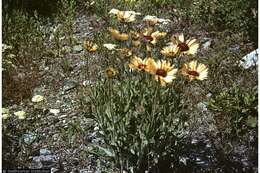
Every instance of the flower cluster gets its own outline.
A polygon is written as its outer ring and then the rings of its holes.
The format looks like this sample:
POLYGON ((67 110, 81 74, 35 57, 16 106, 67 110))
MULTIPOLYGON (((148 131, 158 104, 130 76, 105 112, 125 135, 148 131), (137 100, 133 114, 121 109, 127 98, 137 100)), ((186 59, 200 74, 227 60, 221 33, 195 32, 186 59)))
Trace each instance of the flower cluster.
MULTIPOLYGON (((122 42, 127 42, 130 48, 119 48, 119 45, 115 44, 107 43, 102 46, 106 47, 109 50, 115 50, 120 51, 122 56, 128 57, 132 57, 128 65, 130 69, 148 73, 152 75, 156 81, 159 81, 161 85, 165 85, 172 82, 174 78, 175 79, 178 72, 189 79, 190 81, 195 80, 202 80, 207 79, 208 73, 208 69, 205 65, 200 63, 199 64, 197 60, 193 60, 187 63, 182 64, 182 65, 178 71, 177 66, 173 64, 173 58, 174 58, 186 55, 194 55, 197 53, 199 46, 198 40, 193 38, 185 39, 183 33, 179 34, 175 34, 170 37, 170 42, 167 43, 166 46, 162 47, 159 52, 162 56, 162 58, 156 57, 155 59, 151 54, 151 50, 156 47, 158 42, 166 37, 168 33, 157 30, 155 26, 163 24, 170 22, 170 20, 166 19, 159 18, 155 16, 146 15, 143 19, 144 25, 146 26, 139 31, 135 31, 131 28, 129 32, 127 31, 122 32, 115 28, 109 27, 108 30, 112 38, 117 41, 122 42), (137 54, 133 53, 132 49, 141 47, 142 43, 146 45, 146 57, 142 59, 137 54), (165 57, 170 57, 172 61, 162 59, 165 57)), ((117 17, 117 20, 121 23, 132 23, 137 20, 137 16, 142 14, 137 12, 131 11, 121 11, 117 9, 113 9, 108 13, 117 17)), ((118 73, 112 73, 115 75, 118 73)), ((113 76, 112 74, 107 76, 113 76)))

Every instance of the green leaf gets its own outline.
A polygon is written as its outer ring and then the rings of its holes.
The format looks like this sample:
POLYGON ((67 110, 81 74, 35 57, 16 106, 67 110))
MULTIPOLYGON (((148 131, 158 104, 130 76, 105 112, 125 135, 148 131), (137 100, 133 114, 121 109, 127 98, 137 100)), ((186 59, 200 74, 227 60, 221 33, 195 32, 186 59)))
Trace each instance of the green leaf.
POLYGON ((115 153, 110 149, 105 148, 98 145, 94 145, 94 144, 90 146, 94 146, 93 147, 98 149, 98 153, 100 153, 97 155, 103 155, 109 157, 115 157, 115 153))
POLYGON ((246 122, 247 125, 253 128, 255 128, 257 125, 257 117, 248 116, 248 118, 246 122))

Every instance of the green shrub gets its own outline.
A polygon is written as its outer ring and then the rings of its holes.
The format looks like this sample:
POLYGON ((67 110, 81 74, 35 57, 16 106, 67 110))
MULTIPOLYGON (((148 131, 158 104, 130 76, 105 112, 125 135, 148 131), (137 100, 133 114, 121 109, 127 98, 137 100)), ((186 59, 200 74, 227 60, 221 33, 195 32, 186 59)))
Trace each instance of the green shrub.
POLYGON ((208 107, 213 111, 219 114, 221 114, 221 116, 224 120, 227 125, 227 126, 231 127, 231 132, 236 132, 233 134, 238 134, 239 132, 243 132, 243 129, 248 129, 244 126, 255 128, 257 124, 257 89, 256 87, 252 89, 244 89, 240 88, 237 86, 233 86, 233 87, 227 90, 222 92, 218 95, 214 96, 208 103, 208 107))
POLYGON ((3 43, 7 46, 3 51, 3 93, 4 103, 8 102, 12 100, 17 102, 21 101, 21 99, 30 97, 32 89, 35 87, 37 80, 35 80, 38 76, 39 63, 36 62, 43 57, 45 48, 44 42, 48 36, 48 34, 43 26, 43 22, 36 13, 32 16, 20 11, 14 11, 16 10, 3 14, 3 43), (24 79, 20 72, 27 71, 27 75, 24 79))
POLYGON ((248 26, 249 22, 253 17, 250 13, 250 3, 252 2, 245 0, 220 0, 216 1, 206 0, 191 0, 190 6, 187 14, 190 20, 194 21, 196 23, 205 24, 213 26, 217 28, 224 29, 228 28, 229 29, 233 29, 241 31, 246 31, 251 26, 248 26))

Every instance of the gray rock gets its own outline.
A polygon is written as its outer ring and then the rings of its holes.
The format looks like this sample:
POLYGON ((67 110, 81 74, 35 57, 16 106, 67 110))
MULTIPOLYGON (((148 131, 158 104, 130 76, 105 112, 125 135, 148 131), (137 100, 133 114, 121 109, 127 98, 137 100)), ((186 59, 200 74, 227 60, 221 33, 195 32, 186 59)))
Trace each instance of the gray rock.
POLYGON ((79 171, 81 172, 79 173, 91 173, 93 172, 87 169, 83 169, 79 171))
POLYGON ((46 148, 42 149, 40 149, 40 155, 44 155, 45 156, 46 155, 50 155, 51 153, 51 151, 50 151, 46 148))
POLYGON ((32 165, 31 167, 35 169, 41 169, 39 168, 47 169, 51 169, 49 168, 54 167, 57 162, 57 159, 55 155, 44 155, 46 156, 40 155, 42 156, 37 156, 33 157, 32 165))
POLYGON ((39 157, 37 155, 35 158, 34 156, 30 167, 32 169, 40 169, 44 166, 43 165, 41 162, 39 157))
POLYGON ((24 133, 23 138, 24 142, 29 145, 30 144, 36 139, 37 135, 34 133, 30 132, 25 134, 24 133))
POLYGON ((79 85, 77 81, 73 80, 68 80, 64 82, 63 90, 66 91, 68 91, 75 88, 79 85))
POLYGON ((197 104, 197 107, 201 110, 203 111, 207 111, 207 105, 205 103, 201 102, 197 104))
POLYGON ((61 119, 66 118, 68 116, 65 114, 58 117, 61 119))
POLYGON ((212 40, 211 39, 202 44, 202 48, 205 50, 209 49, 210 45, 211 47, 212 40))
POLYGON ((232 45, 229 49, 230 50, 233 52, 239 52, 240 48, 240 45, 238 44, 234 44, 236 45, 232 45))

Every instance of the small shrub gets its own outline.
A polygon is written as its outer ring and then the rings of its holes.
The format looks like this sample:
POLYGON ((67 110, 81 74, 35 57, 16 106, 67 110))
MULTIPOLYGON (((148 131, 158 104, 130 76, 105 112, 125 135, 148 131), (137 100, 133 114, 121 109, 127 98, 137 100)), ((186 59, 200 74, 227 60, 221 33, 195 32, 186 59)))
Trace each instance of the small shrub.
POLYGON ((257 124, 257 103, 258 105, 257 96, 257 90, 256 86, 253 90, 251 89, 244 89, 240 88, 237 86, 233 86, 233 87, 227 90, 222 92, 218 95, 214 96, 213 97, 208 103, 208 107, 213 111, 217 113, 223 120, 224 125, 228 126, 231 130, 229 135, 233 134, 238 134, 242 132, 244 132, 249 128, 255 128, 257 124))
POLYGON ((36 86, 38 75, 38 71, 39 65, 37 62, 43 55, 45 49, 44 42, 46 38, 46 33, 41 21, 37 14, 30 16, 20 11, 12 11, 12 12, 4 14, 3 19, 3 43, 11 47, 3 52, 3 84, 3 92, 4 104, 10 101, 19 102, 25 98, 30 98, 32 89, 36 86))

